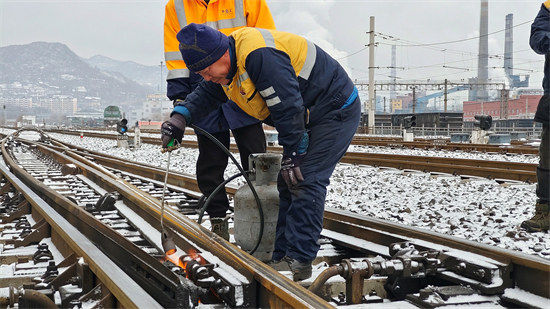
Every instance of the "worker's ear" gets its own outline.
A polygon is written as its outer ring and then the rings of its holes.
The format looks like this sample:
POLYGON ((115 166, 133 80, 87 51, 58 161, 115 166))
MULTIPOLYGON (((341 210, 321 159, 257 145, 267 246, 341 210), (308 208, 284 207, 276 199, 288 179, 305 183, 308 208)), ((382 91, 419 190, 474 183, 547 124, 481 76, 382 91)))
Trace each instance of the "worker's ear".
POLYGON ((225 58, 229 59, 230 57, 229 53, 229 49, 228 48, 222 57, 225 58))

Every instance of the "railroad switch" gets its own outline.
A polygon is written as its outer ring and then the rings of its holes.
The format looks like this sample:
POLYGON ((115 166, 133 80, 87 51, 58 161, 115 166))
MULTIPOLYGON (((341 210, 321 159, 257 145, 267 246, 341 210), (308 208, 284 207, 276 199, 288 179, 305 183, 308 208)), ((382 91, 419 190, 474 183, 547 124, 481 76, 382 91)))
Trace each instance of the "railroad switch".
POLYGON ((94 274, 89 268, 88 264, 79 259, 73 254, 68 257, 56 265, 55 260, 50 260, 44 274, 40 277, 33 278, 33 283, 23 284, 21 288, 9 288, 9 301, 10 307, 17 303, 19 308, 82 308, 82 299, 90 299, 96 297, 102 293, 94 290, 94 274), (64 270, 62 272, 58 271, 61 266, 64 270))
MULTIPOLYGON (((317 294, 325 282, 332 276, 339 275, 346 280, 346 290, 337 297, 331 300, 341 306, 344 302, 348 305, 378 301, 377 295, 362 296, 364 281, 372 277, 387 277, 384 287, 393 300, 408 300, 419 303, 424 307, 434 307, 434 304, 443 304, 450 298, 460 295, 486 295, 498 297, 506 288, 514 288, 511 273, 512 265, 479 257, 479 263, 474 259, 463 257, 463 252, 428 249, 424 251, 419 251, 409 242, 393 243, 389 247, 390 259, 377 258, 348 259, 339 264, 329 267, 319 275, 308 289, 317 294), (430 285, 445 286, 454 286, 446 288, 429 288, 430 285), (441 299, 431 303, 426 300, 441 299)), ((485 297, 481 302, 487 301, 485 297)))

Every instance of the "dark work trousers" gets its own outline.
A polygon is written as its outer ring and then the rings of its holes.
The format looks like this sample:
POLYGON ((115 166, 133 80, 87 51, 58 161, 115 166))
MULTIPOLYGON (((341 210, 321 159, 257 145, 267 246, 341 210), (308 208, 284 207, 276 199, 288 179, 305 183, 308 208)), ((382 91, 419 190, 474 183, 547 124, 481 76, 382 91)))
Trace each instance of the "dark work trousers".
MULTIPOLYGON (((197 180, 199 188, 206 198, 224 181, 224 172, 227 166, 229 158, 225 152, 208 137, 199 133, 197 137, 199 148, 199 154, 196 167, 197 180)), ((248 170, 248 158, 251 153, 266 153, 266 141, 262 123, 257 123, 252 125, 232 130, 240 154, 242 167, 245 171, 248 170)), ((229 208, 229 202, 225 190, 220 190, 213 199, 206 210, 210 217, 225 217, 226 213, 229 208)), ((228 149, 230 145, 230 135, 229 130, 211 134, 216 138, 228 149)))
POLYGON ((543 128, 541 136, 541 141, 539 151, 540 160, 537 169, 537 187, 536 192, 539 204, 548 204, 550 200, 549 196, 550 188, 550 126, 547 124, 543 124, 543 128))
POLYGON ((351 105, 344 109, 336 109, 329 112, 313 124, 307 127, 310 131, 310 140, 307 152, 300 166, 304 181, 299 181, 297 185, 289 188, 279 173, 277 184, 280 198, 279 213, 276 230, 275 248, 272 256, 272 260, 281 260, 285 255, 302 262, 314 261, 320 246, 318 242, 323 225, 324 210, 326 194, 326 189, 330 182, 330 178, 337 164, 347 151, 359 124, 361 104, 358 97, 351 105))

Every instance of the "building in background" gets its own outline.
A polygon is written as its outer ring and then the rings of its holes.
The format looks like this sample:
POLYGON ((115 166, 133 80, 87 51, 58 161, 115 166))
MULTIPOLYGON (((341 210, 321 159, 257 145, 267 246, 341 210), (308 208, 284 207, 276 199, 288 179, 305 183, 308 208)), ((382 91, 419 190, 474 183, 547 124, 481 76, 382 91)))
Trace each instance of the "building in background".
POLYGON ((142 113, 141 118, 132 118, 133 121, 139 121, 137 120, 146 121, 158 121, 162 122, 170 118, 170 114, 173 108, 173 102, 167 98, 165 93, 156 93, 154 94, 147 95, 146 100, 142 105, 142 113))
POLYGON ((508 99, 507 106, 508 104, 508 113, 507 117, 501 117, 501 106, 503 106, 501 101, 465 101, 463 104, 464 122, 471 122, 475 120, 474 115, 490 115, 494 120, 505 119, 533 119, 540 99, 542 95, 521 95, 516 98, 508 99))
POLYGON ((36 117, 34 116, 22 116, 22 120, 21 122, 22 126, 32 126, 36 125, 36 117))
POLYGON ((49 110, 53 114, 68 115, 72 115, 77 112, 78 106, 77 99, 72 97, 64 96, 57 96, 50 98, 41 98, 37 100, 34 104, 36 107, 40 107, 44 109, 49 110))

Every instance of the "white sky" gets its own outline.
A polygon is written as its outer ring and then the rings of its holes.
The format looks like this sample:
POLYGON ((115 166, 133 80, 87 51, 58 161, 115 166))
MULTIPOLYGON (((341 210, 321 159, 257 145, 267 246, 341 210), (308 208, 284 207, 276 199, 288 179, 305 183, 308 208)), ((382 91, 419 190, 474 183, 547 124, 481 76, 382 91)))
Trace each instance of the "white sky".
MULTIPOLYGON (((441 80, 446 78, 453 81, 477 76, 477 63, 480 8, 480 0, 399 0, 308 0, 267 0, 279 30, 287 31, 303 35, 325 49, 345 67, 353 79, 368 80, 368 36, 370 15, 375 17, 375 30, 379 44, 375 52, 376 80, 389 80, 391 61, 391 44, 397 44, 396 66, 398 79, 441 80), (422 47, 405 46, 413 44, 435 44, 422 47), (399 41, 388 40, 389 35, 399 41), (456 43, 438 44, 453 41, 461 41, 456 43)), ((31 0, 0 0, 0 46, 26 44, 39 41, 64 43, 79 56, 88 58, 98 54, 118 60, 128 60, 147 65, 158 65, 163 59, 163 25, 165 0, 31 0)), ((531 74, 530 87, 541 88, 544 57, 536 54, 530 49, 528 42, 531 22, 539 11, 542 1, 523 0, 501 1, 489 0, 489 77, 495 80, 503 80, 503 64, 505 16, 511 13, 514 18, 514 74, 531 74)), ((459 92, 465 97, 467 92, 459 92)))

